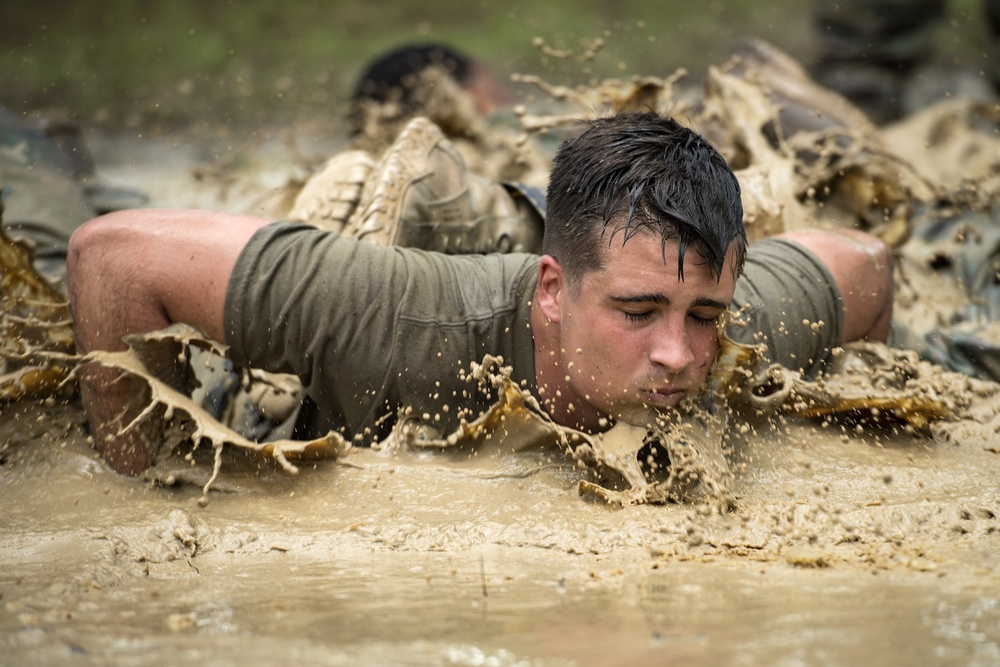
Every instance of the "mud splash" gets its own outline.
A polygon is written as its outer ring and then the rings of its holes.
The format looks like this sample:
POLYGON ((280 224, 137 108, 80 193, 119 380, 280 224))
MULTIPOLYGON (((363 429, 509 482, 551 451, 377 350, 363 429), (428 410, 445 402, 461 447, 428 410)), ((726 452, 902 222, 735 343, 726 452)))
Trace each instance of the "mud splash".
POLYGON ((43 397, 58 391, 70 373, 74 343, 68 305, 61 294, 37 273, 33 265, 33 256, 29 249, 13 241, 0 224, 0 401, 14 401, 26 398, 43 397))

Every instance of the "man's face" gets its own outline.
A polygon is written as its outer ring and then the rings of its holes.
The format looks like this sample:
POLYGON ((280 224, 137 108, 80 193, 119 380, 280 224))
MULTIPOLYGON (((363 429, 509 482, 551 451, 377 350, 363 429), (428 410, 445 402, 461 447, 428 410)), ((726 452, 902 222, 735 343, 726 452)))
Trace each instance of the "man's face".
POLYGON ((542 309, 547 319, 559 326, 558 356, 569 401, 581 427, 598 415, 645 425, 651 407, 675 407, 687 395, 697 393, 705 383, 718 348, 717 321, 731 303, 735 287, 733 250, 729 252, 720 279, 712 276, 700 253, 689 247, 685 257, 683 283, 677 273, 678 244, 669 241, 664 248, 658 235, 641 232, 622 245, 622 234, 617 234, 606 248, 604 268, 585 273, 575 289, 568 285, 556 260, 547 258, 555 267, 542 265, 542 309), (553 271, 561 278, 546 288, 545 275, 553 271))

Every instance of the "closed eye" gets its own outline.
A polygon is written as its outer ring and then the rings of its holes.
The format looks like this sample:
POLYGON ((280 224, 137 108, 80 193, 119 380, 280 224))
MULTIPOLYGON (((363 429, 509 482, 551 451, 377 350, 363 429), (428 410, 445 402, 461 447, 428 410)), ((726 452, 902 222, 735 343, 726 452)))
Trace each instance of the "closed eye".
POLYGON ((698 325, 708 327, 717 325, 719 317, 719 315, 709 317, 705 317, 693 314, 690 314, 691 319, 698 325))
POLYGON ((628 321, 635 322, 641 322, 649 319, 652 315, 652 311, 646 311, 638 313, 623 311, 624 316, 628 321))

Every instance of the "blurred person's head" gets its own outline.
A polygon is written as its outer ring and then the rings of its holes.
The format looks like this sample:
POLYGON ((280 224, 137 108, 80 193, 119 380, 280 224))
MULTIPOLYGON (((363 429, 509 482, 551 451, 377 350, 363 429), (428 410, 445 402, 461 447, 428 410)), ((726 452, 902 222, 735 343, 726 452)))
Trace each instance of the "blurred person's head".
POLYGON ((371 130, 370 124, 398 124, 418 115, 428 116, 448 132, 447 123, 434 116, 440 114, 441 101, 465 96, 474 112, 483 117, 489 116, 499 107, 510 104, 514 101, 513 93, 501 84, 487 65, 446 45, 433 43, 408 45, 394 49, 375 59, 359 76, 350 101, 351 134, 356 136, 371 130))

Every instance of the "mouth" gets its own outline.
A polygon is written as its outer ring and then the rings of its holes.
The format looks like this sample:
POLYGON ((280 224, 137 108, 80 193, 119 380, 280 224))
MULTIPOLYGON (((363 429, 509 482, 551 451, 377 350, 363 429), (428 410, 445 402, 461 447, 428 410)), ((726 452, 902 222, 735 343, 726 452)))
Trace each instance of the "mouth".
POLYGON ((643 400, 651 406, 670 407, 677 407, 687 393, 684 389, 661 387, 653 389, 643 390, 641 393, 643 400))

